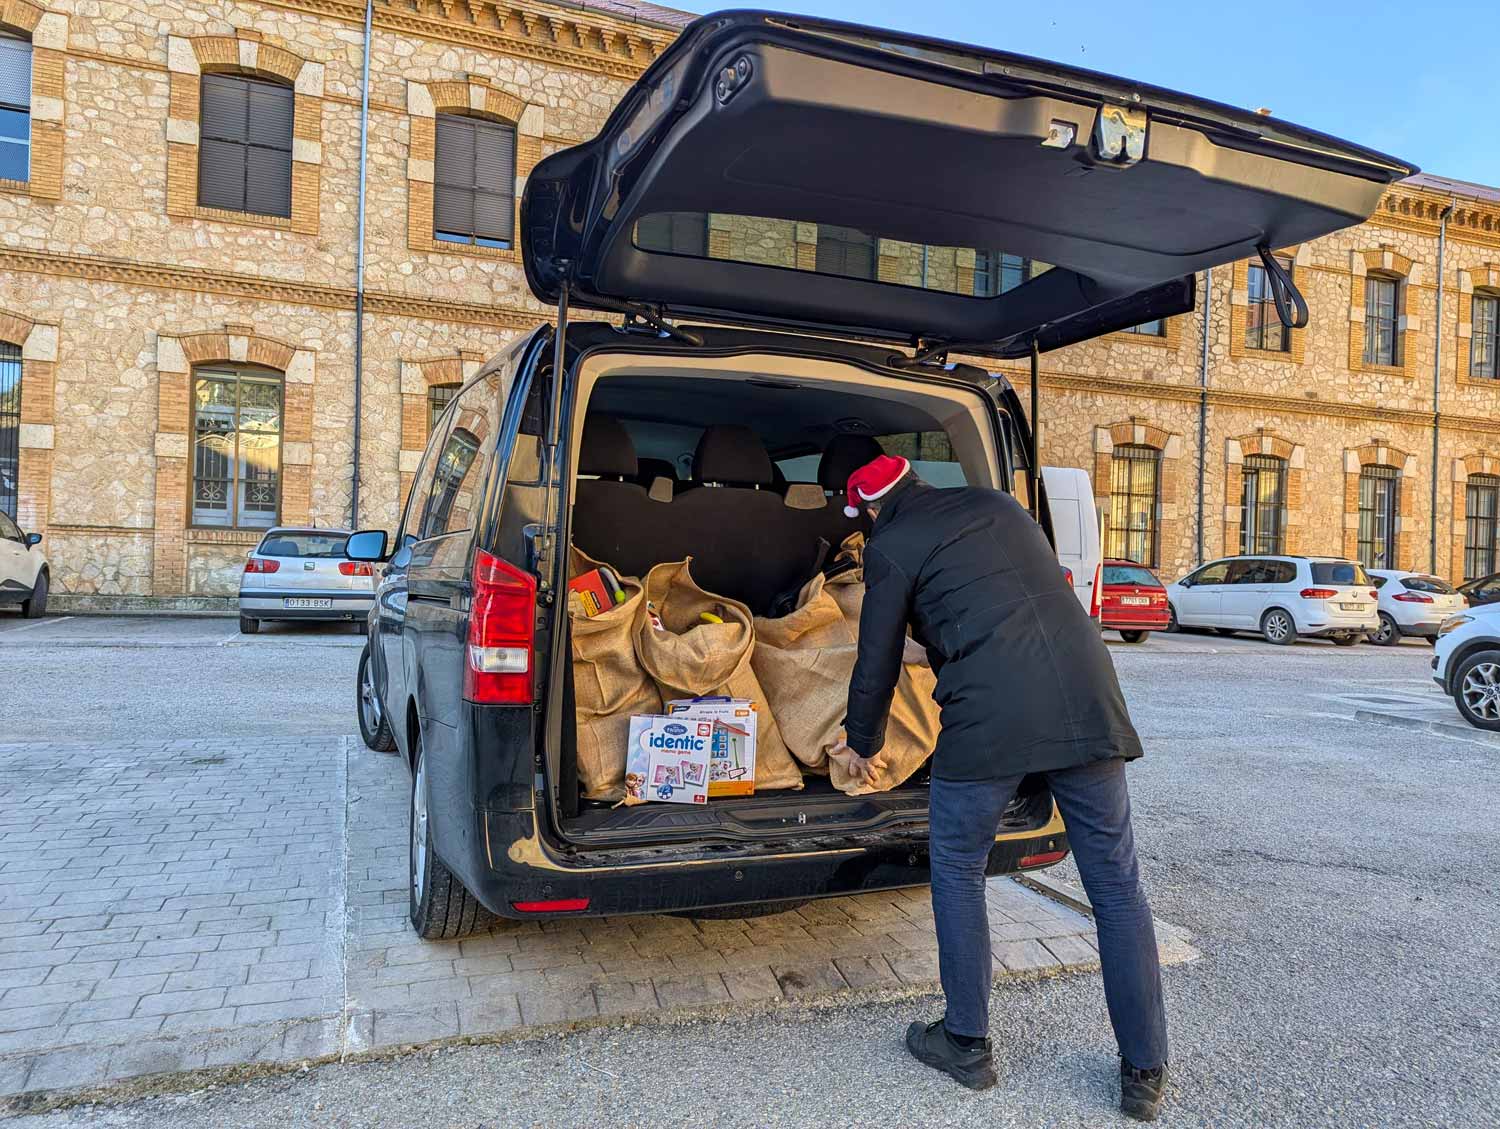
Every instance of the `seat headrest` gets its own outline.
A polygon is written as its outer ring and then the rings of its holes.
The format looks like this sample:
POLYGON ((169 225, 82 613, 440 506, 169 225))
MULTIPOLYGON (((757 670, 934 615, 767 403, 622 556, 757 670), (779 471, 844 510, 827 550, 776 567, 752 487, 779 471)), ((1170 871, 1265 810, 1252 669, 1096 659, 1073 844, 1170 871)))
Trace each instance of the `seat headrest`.
POLYGON ((830 441, 820 460, 817 477, 822 489, 833 492, 841 492, 846 489, 849 476, 856 470, 884 453, 878 442, 870 436, 853 434, 838 434, 830 441))
POLYGON ((729 483, 743 485, 770 486, 773 480, 773 466, 766 449, 757 435, 748 427, 741 425, 713 425, 705 430, 697 446, 694 461, 694 477, 701 482, 729 483))
POLYGON ((579 473, 586 475, 615 476, 634 479, 639 469, 634 445, 624 425, 614 417, 598 413, 590 413, 585 417, 579 461, 579 473))

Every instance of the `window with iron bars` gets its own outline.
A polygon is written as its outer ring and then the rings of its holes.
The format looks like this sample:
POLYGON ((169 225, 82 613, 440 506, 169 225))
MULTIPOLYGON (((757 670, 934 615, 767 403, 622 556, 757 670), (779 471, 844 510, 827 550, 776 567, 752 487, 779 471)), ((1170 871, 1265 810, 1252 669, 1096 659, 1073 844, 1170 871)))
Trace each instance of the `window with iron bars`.
POLYGON ((1464 580, 1487 576, 1496 571, 1497 502, 1500 498, 1500 477, 1477 474, 1468 476, 1466 487, 1466 527, 1464 569, 1464 580))
POLYGON ((1500 297, 1492 295, 1474 295, 1472 307, 1470 377, 1490 379, 1500 378, 1500 350, 1496 347, 1500 336, 1500 297))
POLYGON ((193 386, 194 423, 193 472, 191 487, 191 521, 193 525, 238 528, 267 528, 275 525, 279 517, 282 419, 282 376, 258 370, 204 369, 195 371, 193 386))
POLYGON ((1140 445, 1119 445, 1114 448, 1111 468, 1110 519, 1108 529, 1107 556, 1130 560, 1152 566, 1157 565, 1160 450, 1140 445))
POLYGON ((428 434, 431 434, 447 406, 453 399, 461 387, 460 382, 429 385, 427 398, 428 408, 428 434))
POLYGON ((22 362, 21 349, 15 344, 0 342, 0 510, 14 520, 18 515, 19 483, 19 436, 21 412, 21 394, 22 362))
POLYGON ((1358 517, 1357 552, 1359 562, 1367 568, 1395 568, 1396 523, 1398 511, 1399 473, 1395 467, 1372 465, 1361 470, 1358 487, 1359 510, 1358 517))
MULTIPOLYGON (((1261 263, 1251 263, 1249 267, 1248 290, 1248 317, 1246 329, 1246 347, 1266 351, 1286 352, 1290 347, 1290 335, 1279 318, 1265 268, 1261 263)), ((1294 263, 1289 259, 1278 256, 1275 260, 1291 275, 1294 263)))
POLYGON ((1283 458, 1267 455, 1250 455, 1245 457, 1242 467, 1241 529, 1239 550, 1240 554, 1280 554, 1285 552, 1287 463, 1283 458))

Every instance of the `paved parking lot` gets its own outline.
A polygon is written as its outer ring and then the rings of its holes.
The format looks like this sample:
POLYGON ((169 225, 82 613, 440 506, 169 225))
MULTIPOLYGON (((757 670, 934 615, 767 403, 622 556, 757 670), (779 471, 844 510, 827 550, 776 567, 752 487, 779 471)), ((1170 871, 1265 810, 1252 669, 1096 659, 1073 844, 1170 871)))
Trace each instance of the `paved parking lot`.
MULTIPOLYGON (((0 807, 0 1014, 0 1090, 99 1085, 112 1077, 246 1061, 272 1063, 478 1034, 520 1040, 421 1059, 325 1066, 301 1075, 111 1107, 77 1106, 17 1123, 40 1126, 534 1124, 701 1123, 708 1107, 741 1124, 1109 1124, 1109 1045, 1097 975, 1003 981, 994 1002, 1003 1086, 973 1099, 907 1062, 897 1034, 909 1017, 934 1014, 930 911, 919 892, 846 900, 756 922, 703 923, 647 918, 511 931, 456 945, 420 945, 404 930, 404 769, 346 737, 358 637, 314 628, 234 640, 233 621, 73 620, 19 629, 0 621, 0 668, 15 673, 0 778, 16 782, 0 807), (710 1009, 710 1021, 666 1027, 636 1022, 675 1005, 710 1009), (602 1029, 536 1041, 525 1025, 575 1017, 602 1029), (130 711, 96 687, 131 686, 130 711)), ((1490 739, 1358 720, 1364 713, 1443 708, 1425 675, 1429 648, 1270 647, 1253 639, 1183 636, 1111 648, 1149 752, 1131 776, 1145 876, 1173 958, 1203 954, 1167 970, 1175 1078, 1169 1125, 1477 1125, 1500 1104, 1493 1068, 1500 850, 1490 817, 1500 786, 1490 739)), ((1056 902, 1003 882, 991 897, 1002 970, 1089 969, 1087 922, 1056 902)))

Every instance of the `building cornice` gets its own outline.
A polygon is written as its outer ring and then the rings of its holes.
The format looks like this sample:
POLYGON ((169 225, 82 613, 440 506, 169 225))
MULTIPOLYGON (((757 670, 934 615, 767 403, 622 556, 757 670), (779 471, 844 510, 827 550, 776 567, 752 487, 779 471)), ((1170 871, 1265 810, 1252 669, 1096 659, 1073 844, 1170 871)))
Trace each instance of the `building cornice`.
POLYGON ((1500 247, 1500 206, 1468 197, 1446 194, 1430 188, 1409 186, 1397 183, 1387 190, 1368 222, 1390 228, 1435 237, 1441 225, 1441 213, 1452 203, 1454 211, 1448 222, 1448 237, 1486 246, 1500 247))

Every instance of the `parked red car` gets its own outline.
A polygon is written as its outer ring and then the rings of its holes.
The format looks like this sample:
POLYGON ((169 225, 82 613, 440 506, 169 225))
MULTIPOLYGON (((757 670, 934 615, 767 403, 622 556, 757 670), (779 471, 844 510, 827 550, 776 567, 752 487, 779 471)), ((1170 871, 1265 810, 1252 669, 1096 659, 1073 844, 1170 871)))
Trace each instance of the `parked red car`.
POLYGON ((1164 586, 1146 566, 1124 559, 1105 559, 1102 568, 1102 582, 1101 623, 1104 628, 1119 630, 1122 639, 1128 643, 1144 642, 1148 632, 1167 629, 1169 616, 1167 596, 1164 586))

